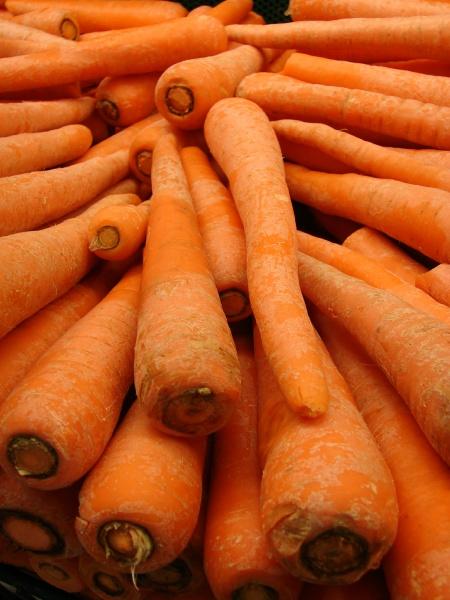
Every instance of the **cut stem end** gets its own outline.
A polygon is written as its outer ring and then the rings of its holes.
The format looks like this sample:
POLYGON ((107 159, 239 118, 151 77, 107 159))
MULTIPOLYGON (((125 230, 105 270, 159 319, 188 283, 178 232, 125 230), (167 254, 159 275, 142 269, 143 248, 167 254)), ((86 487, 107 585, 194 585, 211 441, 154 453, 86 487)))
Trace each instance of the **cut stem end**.
POLYGON ((77 40, 79 36, 79 29, 77 24, 73 20, 66 16, 61 23, 60 28, 60 32, 62 37, 66 39, 73 40, 77 40))
POLYGON ((248 316, 250 313, 250 306, 248 298, 243 292, 237 289, 232 289, 220 293, 220 298, 224 312, 228 320, 234 320, 248 316))
POLYGON ((105 99, 97 101, 96 107, 98 111, 104 119, 106 121, 112 124, 116 124, 120 117, 120 113, 118 108, 116 104, 109 100, 105 99))
POLYGON ((98 541, 103 548, 107 558, 111 557, 121 565, 135 567, 148 559, 154 550, 153 540, 144 527, 124 521, 111 521, 102 526, 99 532, 98 541))
POLYGON ((116 227, 112 226, 104 226, 97 230, 95 237, 90 241, 89 248, 90 252, 94 252, 98 250, 110 250, 115 248, 119 245, 120 241, 120 232, 116 227))
POLYGON ((120 596, 125 593, 125 588, 119 578, 119 577, 103 572, 96 572, 93 576, 92 580, 95 588, 97 588, 102 592, 107 595, 112 597, 116 597, 120 596))
POLYGON ((271 587, 262 584, 256 583, 249 583, 234 591, 232 595, 232 600, 278 600, 279 596, 278 592, 271 587))
POLYGON ((219 404, 215 395, 211 389, 207 387, 199 387, 186 390, 179 395, 168 399, 165 403, 163 408, 162 419, 163 424, 170 429, 188 435, 202 435, 214 431, 222 419, 222 415, 217 408, 219 404))
POLYGON ((22 435, 12 438, 9 442, 7 448, 7 453, 8 459, 16 471, 18 475, 25 478, 44 479, 51 477, 58 471, 58 456, 54 448, 42 439, 32 436, 22 435))
POLYGON ((185 116, 191 113, 194 108, 194 96, 192 90, 186 86, 182 85, 173 85, 167 89, 165 100, 166 105, 169 112, 177 116, 185 116))
POLYGON ((59 555, 63 554, 65 547, 65 543, 62 537, 52 525, 39 517, 25 511, 9 509, 0 509, 0 532, 21 549, 32 552, 36 554, 59 555))
POLYGON ((190 585, 192 578, 192 573, 188 565, 185 560, 178 558, 168 565, 159 569, 148 573, 140 574, 136 576, 138 587, 145 589, 150 589, 156 592, 169 593, 176 593, 184 591, 190 585))
POLYGON ((139 172, 146 177, 151 177, 152 156, 152 152, 148 150, 143 150, 137 154, 136 159, 136 165, 139 172))

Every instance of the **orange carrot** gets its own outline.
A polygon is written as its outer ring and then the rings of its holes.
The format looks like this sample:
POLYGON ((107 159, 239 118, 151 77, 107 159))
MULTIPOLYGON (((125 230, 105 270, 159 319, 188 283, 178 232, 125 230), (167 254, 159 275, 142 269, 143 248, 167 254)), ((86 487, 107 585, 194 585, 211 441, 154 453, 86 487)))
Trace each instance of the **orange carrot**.
POLYGON ((186 546, 195 527, 202 493, 202 473, 205 450, 205 438, 185 439, 167 435, 154 428, 146 412, 139 404, 134 403, 100 460, 84 481, 80 495, 79 516, 76 520, 76 530, 82 544, 89 554, 102 563, 123 571, 142 573, 157 569, 174 560, 186 546))
POLYGON ((236 91, 236 95, 254 101, 265 111, 277 115, 277 118, 291 118, 309 121, 321 121, 332 125, 361 127, 370 131, 392 136, 412 142, 444 149, 450 147, 450 129, 447 125, 450 114, 450 108, 423 103, 412 99, 405 99, 369 91, 309 83, 303 82, 287 76, 273 73, 256 73, 243 78, 236 91))
POLYGON ((202 127, 208 111, 215 103, 224 98, 233 96, 237 86, 244 77, 261 69, 264 61, 261 52, 251 46, 242 45, 235 48, 214 56, 194 59, 182 62, 172 66, 164 72, 158 81, 155 94, 155 102, 160 113, 170 122, 183 129, 196 129, 202 127))
POLYGON ((439 261, 450 260, 450 196, 448 192, 436 189, 413 185, 393 180, 378 179, 358 174, 347 174, 339 175, 310 171, 297 165, 286 164, 286 175, 289 188, 293 198, 329 214, 341 216, 378 229, 400 241, 439 261))
POLYGON ((30 564, 34 571, 40 578, 58 589, 71 593, 77 593, 82 592, 85 586, 80 577, 78 571, 78 558, 66 559, 53 559, 48 557, 30 556, 30 564))
POLYGON ((431 270, 418 275, 415 281, 416 286, 426 292, 440 303, 450 306, 450 264, 441 264, 431 270))
POLYGON ((71 14, 64 10, 49 7, 35 10, 19 15, 14 18, 14 22, 38 29, 57 36, 61 36, 66 39, 73 40, 77 40, 79 36, 79 27, 76 18, 71 14))
POLYGON ((159 0, 128 0, 125 6, 122 1, 110 0, 7 0, 7 8, 14 14, 26 13, 32 10, 50 7, 70 11, 78 21, 81 32, 108 30, 157 24, 172 19, 183 17, 187 14, 187 10, 179 3, 159 0))
POLYGON ((261 493, 261 511, 262 527, 272 551, 283 566, 296 576, 309 582, 332 585, 353 583, 368 570, 377 566, 394 541, 398 514, 394 484, 386 465, 371 435, 356 408, 347 386, 317 337, 324 370, 330 391, 329 411, 320 419, 306 422, 298 419, 289 409, 275 379, 256 331, 255 341, 259 402, 259 443, 263 469, 261 493))
POLYGON ((205 538, 205 572, 217 600, 261 598, 282 598, 286 600, 297 600, 302 583, 288 576, 270 555, 268 545, 262 530, 259 510, 261 475, 258 459, 257 434, 257 407, 256 376, 251 341, 242 336, 235 338, 242 372, 242 390, 241 401, 226 426, 216 434, 205 538))
POLYGON ((114 598, 118 600, 139 600, 141 597, 139 593, 135 588, 132 583, 128 582, 124 575, 116 571, 117 570, 95 560, 87 554, 82 554, 79 559, 78 566, 79 573, 82 580, 86 587, 94 594, 93 599, 110 600, 114 598))
POLYGON ((91 132, 93 140, 94 145, 99 143, 108 138, 114 132, 114 128, 106 123, 101 117, 98 113, 92 113, 87 119, 82 122, 84 126, 88 127, 91 132))
POLYGON ((102 259, 117 261, 128 259, 135 254, 145 241, 147 230, 149 212, 150 208, 149 203, 142 203, 136 206, 129 204, 117 206, 110 206, 96 213, 89 224, 88 231, 89 249, 102 259))
POLYGON ((79 82, 69 84, 40 88, 36 88, 20 92, 8 92, 0 94, 0 100, 20 102, 32 100, 40 101, 53 100, 60 100, 74 98, 79 98, 82 94, 79 82))
POLYGON ((381 570, 367 572, 358 582, 345 586, 326 586, 309 584, 305 585, 301 596, 301 600, 387 600, 389 597, 381 570))
POLYGON ((0 136, 8 136, 20 133, 46 131, 70 124, 80 122, 87 118, 93 111, 95 103, 93 99, 86 97, 77 99, 57 100, 51 101, 11 103, 0 103, 0 136))
POLYGON ((450 444, 447 421, 450 400, 449 391, 450 371, 447 364, 450 359, 450 327, 445 325, 407 304, 387 291, 376 289, 362 281, 344 274, 334 268, 299 252, 299 271, 300 283, 305 294, 322 312, 336 317, 362 345, 372 359, 377 363, 405 401, 430 443, 446 462, 450 464, 450 444))
POLYGON ((272 72, 276 73, 282 71, 285 65, 291 54, 295 53, 295 50, 285 50, 281 55, 274 59, 271 63, 267 65, 265 71, 272 72))
POLYGON ((37 133, 24 133, 0 138, 0 177, 4 177, 54 167, 79 157, 87 151, 92 142, 92 136, 90 130, 82 125, 68 125, 58 129, 37 133))
POLYGON ((428 164, 437 167, 450 169, 450 152, 448 151, 431 149, 422 149, 400 148, 395 147, 395 150, 407 156, 408 155, 421 161, 425 164, 428 164))
POLYGON ((404 70, 425 74, 443 76, 447 77, 450 76, 450 65, 448 62, 444 62, 428 59, 411 59, 413 60, 397 61, 392 61, 381 63, 375 63, 375 65, 404 70))
POLYGON ((311 210, 315 224, 337 241, 342 242, 356 230, 360 227, 358 223, 339 217, 331 216, 314 209, 311 210))
POLYGON ((198 223, 209 265, 215 280, 224 312, 229 322, 241 320, 247 317, 251 314, 246 273, 246 260, 245 237, 241 221, 231 196, 211 166, 206 155, 198 147, 188 147, 181 150, 181 157, 197 215, 198 223))
POLYGON ((320 0, 290 0, 288 11, 293 21, 309 20, 314 21, 364 17, 395 17, 399 16, 408 17, 418 15, 449 14, 450 8, 448 4, 437 2, 430 2, 426 0, 390 0, 386 2, 374 0, 328 0, 324 2, 320 0))
POLYGON ((160 137, 166 133, 175 133, 175 128, 169 122, 164 119, 157 113, 158 119, 152 122, 147 126, 139 131, 132 140, 130 144, 129 155, 129 165, 132 172, 138 179, 144 182, 150 182, 152 159, 152 154, 156 143, 160 137))
POLYGON ((222 0, 208 12, 208 15, 213 16, 225 25, 228 25, 234 23, 238 23, 246 18, 253 7, 253 0, 222 0))
POLYGON ((97 88, 95 94, 97 102, 96 108, 104 120, 109 123, 121 127, 126 127, 143 119, 151 114, 155 109, 154 93, 159 74, 145 74, 141 75, 128 75, 114 78, 106 77, 97 88))
POLYGON ((234 98, 220 101, 210 111, 205 123, 205 136, 212 153, 228 177, 232 194, 242 221, 246 237, 248 286, 252 309, 261 332, 264 346, 279 384, 291 408, 302 415, 313 417, 321 415, 326 410, 328 395, 315 340, 298 284, 296 257, 295 222, 289 194, 286 186, 280 149, 275 135, 266 116, 255 104, 243 99, 234 98))
MULTIPOLYGON (((225 50, 227 45, 227 38, 224 27, 218 20, 206 15, 196 17, 177 19, 160 24, 134 28, 121 34, 81 43, 64 41, 71 46, 66 48, 64 52, 54 49, 34 54, 11 57, 0 62, 0 92, 18 91, 48 85, 57 85, 82 80, 88 81, 110 76, 156 72, 161 72, 171 65, 186 59, 215 54, 225 50)), ((6 26, 11 24, 5 21, 6 26)))
POLYGON ((246 17, 240 21, 240 23, 245 24, 265 24, 266 22, 263 16, 260 14, 253 11, 250 11, 246 17))
POLYGON ((384 235, 380 232, 368 227, 362 227, 357 229, 353 232, 342 242, 345 247, 352 249, 377 262, 386 269, 394 274, 398 277, 411 285, 415 285, 416 276, 426 272, 426 267, 416 261, 407 254, 391 239, 384 235))
POLYGON ((23 25, 12 20, 6 20, 0 19, 0 36, 7 38, 35 42, 39 44, 44 44, 51 48, 58 49, 68 49, 74 47, 73 42, 60 36, 50 34, 30 26, 23 25))
MULTIPOLYGON (((274 128, 277 135, 281 150, 284 158, 299 165, 304 166, 310 169, 333 173, 345 173, 354 172, 353 168, 334 158, 328 155, 317 148, 292 141, 287 138, 282 136, 275 126, 274 128)), ((285 121, 275 121, 271 123, 281 123, 285 121)))
POLYGON ((2 37, 0 40, 0 57, 5 57, 16 56, 36 52, 44 51, 49 49, 49 45, 44 43, 39 43, 26 40, 7 38, 2 37))
POLYGON ((324 316, 317 314, 316 322, 335 362, 348 383, 363 417, 374 436, 392 472, 397 491, 400 511, 397 537, 391 550, 384 560, 384 569, 392 599, 425 600, 432 598, 444 598, 450 587, 450 574, 447 567, 450 556, 450 520, 448 509, 450 498, 450 478, 448 469, 428 444, 401 399, 370 359, 348 334, 324 316))
POLYGON ((111 206, 134 205, 140 204, 140 198, 138 195, 138 186, 135 180, 128 178, 109 188, 81 208, 66 215, 62 218, 46 226, 57 224, 68 219, 82 215, 86 217, 91 218, 99 211, 98 202, 108 197, 108 201, 103 206, 107 207, 111 206))
POLYGON ((239 365, 233 341, 207 261, 197 223, 197 219, 174 136, 169 133, 158 140, 153 154, 152 175, 153 195, 150 206, 147 241, 144 253, 144 265, 135 360, 135 383, 139 400, 159 428, 180 435, 202 435, 213 432, 224 425, 239 399, 240 381, 239 365), (174 321, 178 327, 173 330, 174 321))

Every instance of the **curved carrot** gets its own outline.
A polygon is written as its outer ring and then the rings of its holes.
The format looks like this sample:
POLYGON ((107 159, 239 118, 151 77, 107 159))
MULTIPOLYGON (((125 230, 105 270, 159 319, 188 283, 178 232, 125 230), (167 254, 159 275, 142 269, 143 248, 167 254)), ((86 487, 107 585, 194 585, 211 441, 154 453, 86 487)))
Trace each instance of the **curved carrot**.
MULTIPOLYGON (((317 148, 307 145, 291 141, 286 137, 282 136, 274 125, 274 129, 277 134, 281 150, 284 158, 290 161, 313 170, 317 170, 332 173, 345 173, 354 172, 353 168, 328 155, 317 148)), ((271 124, 278 123, 285 121, 275 121, 271 124)))
POLYGON ((372 359, 378 364, 409 407, 416 420, 430 443, 446 462, 450 464, 450 444, 447 419, 450 401, 450 372, 448 368, 450 357, 450 327, 439 322, 428 315, 410 306, 389 292, 375 288, 334 268, 299 252, 299 277, 303 292, 321 311, 336 317, 362 345, 372 359))
POLYGON ((156 86, 155 99, 156 105, 160 113, 170 122, 183 129, 197 129, 203 126, 204 121, 209 110, 215 103, 224 98, 233 96, 237 86, 244 77, 261 69, 263 65, 263 56, 259 50, 251 46, 242 45, 222 53, 209 57, 193 59, 173 65, 162 74, 156 86))
POLYGON ((446 14, 450 13, 450 7, 444 2, 430 2, 426 0, 391 0, 387 3, 382 0, 328 0, 324 2, 320 0, 290 0, 288 11, 293 21, 309 20, 314 21, 364 17, 408 17, 413 16, 446 14))
POLYGON ((131 408, 100 460, 84 481, 80 495, 79 516, 76 521, 77 534, 86 551, 98 561, 122 571, 142 573, 157 569, 174 560, 186 546, 194 529, 198 515, 202 491, 202 474, 205 449, 205 438, 185 439, 167 435, 155 429, 145 410, 136 402, 131 408))
POLYGON ((328 394, 313 333, 298 284, 295 254, 295 221, 289 194, 286 186, 280 149, 274 133, 266 116, 255 104, 243 99, 234 98, 220 101, 210 111, 205 123, 205 136, 212 153, 228 177, 231 191, 244 226, 247 250, 247 275, 251 305, 263 339, 263 343, 276 377, 292 409, 306 416, 318 416, 326 410, 328 394))
POLYGON ((448 511, 450 499, 450 477, 448 469, 428 444, 401 399, 370 359, 346 332, 321 314, 316 314, 315 320, 334 360, 348 383, 362 415, 373 434, 391 470, 396 486, 400 510, 397 536, 391 550, 384 560, 384 569, 392 599, 426 600, 445 596, 450 586, 450 574, 446 566, 450 558, 450 517, 448 511))
POLYGON ((115 569, 102 563, 97 562, 90 555, 84 554, 79 557, 78 567, 79 573, 82 580, 85 585, 94 595, 95 599, 99 598, 102 600, 110 600, 114 598, 118 600, 140 600, 140 595, 131 582, 126 579, 124 575, 120 573, 115 569))
POLYGON ((126 127, 143 119, 153 113, 155 109, 154 93, 159 74, 145 74, 141 75, 126 75, 114 78, 106 77, 97 88, 95 92, 97 110, 105 121, 113 125, 121 127, 126 127))
POLYGON ((92 136, 90 130, 82 125, 68 125, 58 129, 42 132, 17 134, 0 139, 0 177, 6 177, 28 172, 41 170, 57 166, 79 157, 87 151, 92 142, 92 136))
POLYGON ((415 280, 415 285, 431 296, 439 302, 448 306, 450 306, 450 264, 441 264, 436 267, 417 276, 415 280))
POLYGON ((216 283, 224 312, 229 322, 242 320, 251 314, 246 273, 246 260, 245 237, 240 218, 230 194, 211 166, 205 153, 197 147, 186 147, 181 150, 181 157, 197 215, 198 223, 209 265, 216 283))
POLYGON ((78 571, 78 558, 56 560, 48 557, 30 556, 30 564, 35 573, 43 580, 55 587, 69 593, 77 593, 82 592, 85 586, 80 577, 78 571))
POLYGON ((360 580, 352 584, 344 586, 327 586, 307 584, 303 589, 301 597, 302 600, 385 600, 389 597, 382 573, 381 568, 380 570, 367 572, 360 580))
POLYGON ((339 175, 310 171, 297 165, 285 164, 288 187, 293 198, 329 214, 341 216, 378 229, 416 249, 436 260, 444 262, 450 259, 450 193, 438 189, 418 186, 392 180, 379 179, 357 174, 347 174, 339 175))
POLYGON ((23 25, 12 20, 6 20, 0 19, 0 36, 6 38, 28 41, 46 45, 50 48, 61 49, 68 49, 74 46, 73 42, 60 36, 54 35, 27 25, 23 25))
POLYGON ((86 97, 76 99, 58 100, 37 102, 3 103, 0 104, 0 136, 9 136, 20 133, 46 131, 66 125, 80 122, 87 118, 93 111, 95 104, 95 99, 86 97))
POLYGON ((31 11, 15 17, 14 22, 38 29, 57 36, 61 36, 66 39, 71 40, 77 40, 79 36, 79 27, 76 18, 71 14, 64 10, 49 7, 31 11))
POLYGON ((242 374, 242 391, 241 400, 227 425, 216 434, 205 536, 205 571, 215 597, 219 600, 234 598, 245 600, 253 598, 282 598, 286 600, 297 600, 302 583, 288 575, 270 556, 268 544, 262 531, 259 510, 261 475, 258 459, 257 434, 257 397, 255 364, 250 340, 241 336, 235 338, 242 374))
POLYGON ((259 403, 259 444, 263 469, 261 493, 261 510, 262 528, 276 557, 290 573, 308 582, 332 585, 353 583, 371 568, 376 568, 393 543, 396 532, 398 511, 394 485, 389 471, 371 435, 356 408, 347 386, 317 336, 322 361, 330 392, 329 411, 320 419, 307 422, 298 419, 289 409, 274 377, 268 361, 264 354, 259 336, 255 331, 255 354, 257 369, 259 403))

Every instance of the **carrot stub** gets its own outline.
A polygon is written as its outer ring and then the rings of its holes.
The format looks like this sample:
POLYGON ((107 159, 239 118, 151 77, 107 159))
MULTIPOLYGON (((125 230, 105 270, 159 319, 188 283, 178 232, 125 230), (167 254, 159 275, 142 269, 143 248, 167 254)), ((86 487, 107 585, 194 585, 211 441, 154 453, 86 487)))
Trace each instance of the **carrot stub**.
POLYGON ((45 31, 54 35, 61 36, 66 39, 71 40, 77 40, 79 36, 79 27, 76 19, 73 15, 66 11, 61 9, 48 7, 31 11, 15 17, 14 22, 45 31))

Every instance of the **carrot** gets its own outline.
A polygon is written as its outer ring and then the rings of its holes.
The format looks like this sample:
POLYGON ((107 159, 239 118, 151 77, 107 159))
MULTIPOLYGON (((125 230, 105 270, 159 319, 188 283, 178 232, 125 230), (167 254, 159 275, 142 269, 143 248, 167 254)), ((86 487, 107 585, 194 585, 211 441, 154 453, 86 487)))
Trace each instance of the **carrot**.
POLYGON ((93 145, 97 144, 108 138, 113 134, 114 128, 106 123, 101 117, 98 113, 93 113, 86 119, 81 123, 88 128, 91 132, 93 140, 93 145))
POLYGON ((121 1, 111 0, 7 0, 7 8, 14 14, 26 13, 32 10, 50 7, 70 11, 78 21, 81 32, 85 32, 118 29, 156 24, 173 19, 186 16, 187 11, 180 3, 157 0, 128 0, 126 6, 121 1))
POLYGON ((253 7, 253 0, 222 0, 208 12, 208 16, 213 16, 226 26, 233 23, 238 23, 246 18, 252 9, 253 7))
POLYGON ((57 50, 62 48, 67 49, 72 48, 74 45, 72 41, 59 36, 42 31, 31 26, 23 25, 12 20, 6 20, 0 19, 0 36, 5 38, 35 42, 39 44, 44 44, 50 48, 57 50))
POLYGON ((241 401, 226 426, 216 434, 205 538, 205 571, 215 597, 219 600, 261 598, 282 598, 286 600, 297 600, 302 583, 289 576, 270 556, 268 545, 262 530, 259 509, 261 475, 258 459, 257 434, 257 399, 255 366, 250 340, 241 336, 235 338, 240 362, 242 377, 242 390, 241 401))
POLYGON ((80 541, 88 553, 100 562, 123 571, 142 573, 157 569, 174 560, 186 546, 194 529, 199 510, 202 491, 202 472, 205 450, 205 438, 185 439, 166 435, 154 428, 143 407, 136 402, 131 408, 100 460, 84 481, 80 495, 79 516, 76 520, 76 528, 80 541))
POLYGON ((79 157, 87 151, 92 142, 92 136, 90 130, 82 125, 68 125, 60 128, 44 132, 17 134, 0 139, 0 177, 4 177, 54 167, 79 157))
POLYGON ((38 101, 55 100, 59 100, 75 98, 79 98, 82 95, 80 83, 77 82, 69 84, 40 88, 36 88, 20 92, 6 92, 0 94, 0 100, 20 102, 34 100, 38 101))
POLYGON ((238 361, 234 345, 213 278, 209 270, 188 186, 174 136, 168 133, 158 141, 153 154, 152 177, 153 195, 150 207, 147 242, 144 253, 144 266, 135 361, 135 383, 139 400, 159 428, 180 435, 203 435, 219 429, 225 424, 239 398, 240 378, 238 361))
POLYGON ((70 558, 76 556, 80 553, 80 545, 77 539, 74 528, 74 521, 77 509, 78 489, 73 487, 47 494, 39 490, 32 490, 0 471, 0 534, 14 544, 16 548, 44 556, 51 556, 65 558, 70 558))
POLYGON ((389 598, 388 593, 381 570, 367 572, 358 582, 345 586, 327 586, 308 584, 304 587, 301 597, 302 600, 386 600, 389 598))
POLYGON ((305 294, 321 311, 336 317, 362 345, 369 355, 380 367, 404 400, 430 443, 446 462, 450 463, 450 447, 447 422, 449 402, 449 385, 450 327, 439 322, 428 315, 410 306, 387 291, 376 289, 357 279, 349 276, 304 254, 299 253, 299 275, 302 288, 305 294))
POLYGON ((187 19, 176 19, 163 23, 135 28, 127 32, 78 44, 66 41, 70 46, 62 53, 57 48, 35 54, 11 57, 0 62, 0 92, 25 90, 50 84, 57 85, 82 80, 88 81, 100 79, 106 76, 115 76, 163 71, 172 64, 188 59, 218 53, 226 49, 227 37, 223 25, 212 17, 204 15, 187 19))
POLYGON ((241 221, 231 196, 211 166, 205 153, 197 147, 186 147, 181 150, 181 157, 189 185, 208 262, 217 287, 224 312, 229 322, 242 320, 251 314, 246 273, 246 260, 245 237, 241 221))
POLYGON ((236 95, 256 102, 264 111, 277 114, 277 118, 291 118, 309 121, 323 121, 331 125, 362 127, 370 131, 392 136, 412 142, 444 149, 450 147, 450 129, 446 126, 450 115, 450 108, 423 103, 412 99, 405 99, 369 91, 302 82, 288 76, 272 73, 256 73, 243 78, 236 91, 236 95))
POLYGON ((82 592, 85 586, 80 577, 78 571, 78 558, 66 559, 55 559, 36 556, 30 556, 30 564, 34 571, 40 578, 58 589, 71 593, 77 593, 82 592))
POLYGON ((238 84, 245 76, 260 70, 263 65, 263 57, 260 51, 250 46, 243 45, 216 55, 182 62, 172 66, 164 72, 158 81, 155 94, 155 101, 159 112, 170 122, 183 129, 196 129, 202 127, 208 111, 215 103, 224 98, 233 96, 238 84))
POLYGON ((444 598, 450 586, 450 574, 446 566, 450 557, 450 520, 448 510, 450 498, 450 476, 447 468, 426 441, 401 399, 370 359, 354 341, 340 328, 327 318, 317 314, 316 321, 334 360, 347 381, 362 415, 373 434, 392 472, 397 491, 400 511, 397 536, 391 550, 384 560, 384 569, 392 599, 425 600, 429 598, 444 598))
POLYGON ((321 123, 309 123, 291 120, 279 120, 271 123, 277 135, 295 144, 299 143, 323 153, 340 162, 348 165, 355 171, 383 179, 392 179, 422 186, 443 189, 450 193, 450 170, 423 164, 418 160, 390 149, 365 141, 344 131, 340 131, 321 123))
POLYGON ((39 43, 26 40, 8 38, 0 37, 0 57, 5 57, 16 56, 36 52, 44 51, 49 49, 49 45, 44 43, 39 43))
MULTIPOLYGON (((281 72, 284 75, 298 79, 305 82, 378 92, 383 94, 413 99, 438 105, 450 107, 450 84, 447 77, 417 73, 406 70, 392 69, 387 67, 342 61, 299 53, 295 53, 290 56, 281 72)), ((450 13, 450 3, 448 9, 450 13)))
POLYGON ((434 268, 417 276, 415 282, 416 286, 424 291, 439 302, 450 307, 450 264, 441 264, 434 268))
POLYGON ((314 209, 312 209, 312 213, 315 224, 337 241, 342 242, 357 229, 360 228, 360 225, 352 221, 339 217, 331 216, 314 209))
MULTIPOLYGON (((280 134, 276 127, 274 127, 284 159, 310 169, 333 173, 345 173, 354 172, 353 168, 314 147, 292 141, 280 134)), ((271 124, 285 122, 283 121, 275 121, 271 124)))
POLYGON ((448 151, 431 149, 422 149, 400 148, 395 147, 395 150, 407 156, 415 158, 426 164, 441 168, 450 169, 450 152, 448 151))
POLYGON ((8 136, 20 133, 46 131, 66 125, 80 122, 87 118, 93 111, 95 103, 93 99, 86 97, 75 99, 34 102, 6 103, 0 103, 0 136, 8 136))
POLYGON ((77 40, 79 36, 79 27, 76 18, 71 14, 64 10, 49 7, 31 11, 15 17, 14 22, 38 29, 57 36, 61 36, 66 39, 73 40, 77 40))
POLYGON ((285 65, 291 54, 295 53, 295 50, 286 50, 269 64, 266 67, 265 71, 276 73, 282 71, 285 65))
POLYGON ((448 192, 436 189, 413 185, 393 180, 381 180, 362 175, 352 174, 337 175, 310 171, 294 164, 286 164, 286 175, 289 188, 293 198, 329 214, 341 216, 378 229, 400 241, 439 261, 450 260, 450 197, 448 192))
POLYGON ((444 3, 436 2, 430 2, 426 0, 391 0, 387 3, 382 1, 366 0, 328 0, 324 3, 319 0, 290 0, 288 11, 293 21, 309 20, 314 21, 364 17, 408 17, 418 15, 434 15, 450 13, 450 6, 444 3))
POLYGON ((380 232, 368 227, 360 227, 345 238, 342 243, 346 247, 356 251, 377 262, 383 267, 411 285, 415 285, 416 277, 421 274, 427 271, 426 267, 416 261, 403 251, 395 242, 384 235, 380 232))
POLYGON ((140 596, 139 592, 135 589, 132 583, 128 582, 124 575, 118 572, 114 569, 102 563, 97 562, 87 554, 82 554, 79 559, 78 568, 81 579, 87 588, 94 593, 95 599, 99 598, 102 600, 110 600, 113 598, 120 600, 139 600, 140 596))
POLYGON ((152 159, 152 154, 156 143, 161 136, 167 133, 175 133, 175 128, 169 122, 164 119, 157 112, 158 118, 139 131, 131 141, 129 149, 129 163, 130 169, 136 178, 144 182, 150 182, 152 159))
POLYGON ((264 17, 260 14, 253 11, 250 11, 245 18, 240 21, 240 23, 245 24, 259 24, 261 25, 266 23, 264 17))
POLYGON ((295 220, 284 176, 281 152, 275 135, 266 116, 256 105, 243 99, 234 98, 220 101, 210 111, 205 123, 205 136, 212 153, 228 177, 232 194, 242 221, 246 237, 248 286, 252 309, 261 332, 263 343, 278 382, 291 408, 304 416, 316 417, 326 411, 328 395, 315 340, 298 284, 296 259, 295 220))
POLYGON ((61 219, 50 224, 52 225, 57 224, 71 218, 82 216, 92 218, 102 208, 98 208, 98 201, 108 198, 103 207, 129 205, 137 205, 141 203, 138 194, 137 182, 129 178, 123 180, 114 186, 112 186, 103 192, 91 201, 79 209, 66 215, 61 219))
POLYGON ((1 406, 0 463, 11 476, 18 476, 28 485, 39 489, 52 490, 68 486, 82 477, 96 462, 102 454, 112 434, 119 417, 123 400, 133 378, 133 352, 135 340, 141 269, 136 267, 129 271, 104 299, 51 346, 26 375, 1 406))
POLYGON ((143 119, 155 111, 154 93, 159 74, 144 74, 142 75, 128 75, 114 78, 106 77, 97 88, 95 94, 97 102, 96 106, 98 111, 104 120, 110 124, 122 127, 126 127, 143 119))
POLYGON ((0 236, 32 229, 60 217, 81 206, 98 195, 103 190, 125 177, 128 172, 128 153, 124 149, 109 156, 96 158, 82 163, 48 171, 25 173, 0 179, 0 236), (84 183, 80 187, 80 179, 84 183), (47 200, 42 202, 43 197, 47 200))
POLYGON ((89 223, 88 232, 89 249, 102 259, 117 261, 128 259, 135 254, 145 241, 150 207, 148 203, 142 203, 136 206, 132 205, 110 206, 101 211, 97 212, 89 223))
POLYGON ((311 54, 357 62, 378 62, 424 58, 448 61, 449 42, 450 15, 421 16, 377 18, 359 18, 339 19, 331 21, 313 21, 259 25, 242 25, 236 24, 227 26, 227 33, 230 40, 259 47, 265 47, 285 49, 294 49, 311 54))
POLYGON ((413 60, 397 61, 390 61, 382 63, 375 63, 375 65, 397 69, 406 70, 414 72, 432 75, 444 76, 446 77, 450 76, 450 64, 447 62, 444 63, 440 61, 428 59, 411 59, 413 60))
POLYGON ((347 386, 317 338, 324 370, 330 391, 329 411, 320 419, 306 422, 298 419, 289 409, 275 379, 262 347, 259 335, 255 332, 255 353, 257 372, 259 403, 259 445, 263 469, 261 493, 261 511, 262 527, 274 555, 289 572, 305 581, 329 585, 348 584, 357 580, 368 570, 377 566, 394 541, 396 531, 398 511, 393 480, 371 435, 356 408, 347 386))

